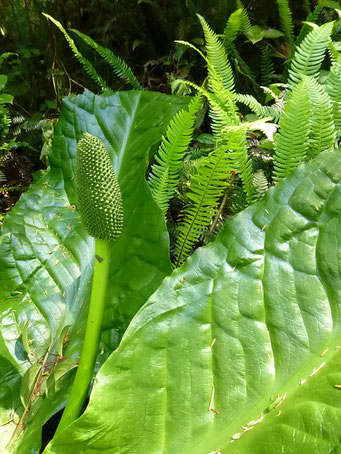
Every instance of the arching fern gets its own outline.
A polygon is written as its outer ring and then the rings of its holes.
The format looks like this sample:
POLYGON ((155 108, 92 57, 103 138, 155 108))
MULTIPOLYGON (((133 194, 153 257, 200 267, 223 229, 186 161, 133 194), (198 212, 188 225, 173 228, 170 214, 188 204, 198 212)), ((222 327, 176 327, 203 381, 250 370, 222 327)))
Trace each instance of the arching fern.
POLYGON ((209 77, 209 85, 212 79, 216 79, 216 74, 221 78, 222 84, 225 89, 234 92, 234 82, 232 70, 229 62, 223 45, 217 36, 210 27, 202 16, 198 15, 201 24, 204 32, 206 44, 205 46, 207 55, 207 59, 209 63, 208 69, 209 77), (215 73, 212 73, 211 67, 214 69, 215 73))
MULTIPOLYGON (((72 32, 78 35, 82 39, 100 55, 113 69, 115 74, 130 84, 136 89, 143 89, 129 66, 121 58, 117 56, 110 50, 101 46, 98 44, 88 36, 78 31, 73 29, 72 32)), ((63 34, 71 49, 78 60, 81 63, 88 74, 99 86, 103 90, 110 89, 110 88, 103 78, 98 74, 93 66, 79 51, 73 39, 69 35, 59 21, 47 14, 43 13, 44 15, 56 25, 63 34)))
POLYGON ((70 30, 84 40, 84 42, 94 49, 113 69, 114 73, 119 77, 123 79, 130 84, 134 88, 138 90, 143 89, 130 67, 123 61, 123 59, 117 56, 109 49, 105 48, 98 44, 90 37, 74 29, 70 30))
POLYGON ((102 77, 98 74, 93 66, 78 50, 73 40, 68 34, 60 22, 55 19, 51 16, 45 13, 43 13, 45 17, 47 17, 50 21, 54 23, 63 34, 70 47, 78 61, 82 64, 85 70, 88 74, 99 86, 102 90, 109 89, 109 87, 102 77))

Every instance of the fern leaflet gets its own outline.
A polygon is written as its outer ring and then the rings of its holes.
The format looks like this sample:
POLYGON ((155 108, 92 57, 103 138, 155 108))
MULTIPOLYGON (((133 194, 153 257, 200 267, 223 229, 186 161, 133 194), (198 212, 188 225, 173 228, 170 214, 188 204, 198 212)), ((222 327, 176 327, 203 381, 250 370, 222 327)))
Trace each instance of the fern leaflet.
POLYGON ((119 77, 125 80, 136 89, 139 90, 143 89, 130 67, 119 57, 114 54, 110 49, 105 48, 98 44, 90 37, 74 29, 70 30, 79 36, 84 42, 94 49, 113 69, 115 74, 119 77))
POLYGON ((256 190, 257 198, 260 199, 265 193, 268 189, 269 187, 269 183, 263 169, 259 169, 254 173, 253 180, 253 185, 255 186, 256 190))
POLYGON ((262 118, 268 117, 272 117, 275 121, 279 121, 281 115, 281 111, 269 106, 264 106, 257 101, 252 95, 241 94, 237 93, 239 94, 234 94, 234 100, 242 103, 247 106, 255 113, 262 118))
POLYGON ((155 158, 158 163, 153 165, 148 181, 153 197, 159 206, 163 214, 166 214, 169 201, 172 197, 179 179, 179 171, 182 160, 192 138, 196 114, 202 103, 202 97, 198 94, 191 102, 189 106, 188 111, 182 110, 175 115, 168 126, 166 133, 166 137, 163 138, 155 158))

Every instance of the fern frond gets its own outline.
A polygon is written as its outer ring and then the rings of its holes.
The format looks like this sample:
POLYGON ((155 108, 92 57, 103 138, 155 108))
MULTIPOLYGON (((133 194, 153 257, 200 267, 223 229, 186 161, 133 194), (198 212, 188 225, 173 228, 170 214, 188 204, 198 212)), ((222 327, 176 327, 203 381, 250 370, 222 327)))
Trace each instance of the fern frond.
POLYGON ((241 31, 245 34, 250 31, 251 25, 251 24, 249 16, 245 7, 244 6, 242 1, 241 0, 237 0, 237 7, 242 10, 241 20, 241 24, 242 26, 241 31))
POLYGON ((242 28, 241 19, 242 9, 238 9, 235 11, 230 15, 228 20, 225 25, 223 33, 223 41, 225 48, 228 48, 235 40, 238 34, 241 30, 242 28))
POLYGON ((266 86, 270 85, 274 72, 274 67, 273 62, 271 58, 271 52, 270 47, 266 44, 262 46, 261 55, 261 81, 262 85, 266 86))
POLYGON ((258 93, 259 91, 259 85, 257 82, 253 72, 250 68, 237 50, 234 44, 231 44, 230 48, 230 52, 234 58, 234 61, 238 71, 249 79, 252 85, 254 90, 258 93))
POLYGON ((109 87, 101 76, 98 75, 95 69, 91 63, 79 52, 73 40, 68 34, 60 22, 55 19, 51 16, 43 12, 43 15, 53 22, 59 29, 63 34, 70 47, 78 61, 82 64, 84 68, 87 73, 100 87, 103 90, 109 89, 109 87))
POLYGON ((0 182, 3 183, 1 182, 6 182, 6 177, 4 173, 4 171, 3 173, 0 169, 0 182))
POLYGON ((247 33, 251 27, 251 24, 246 11, 243 6, 235 11, 230 15, 228 20, 225 25, 223 35, 223 40, 225 48, 229 48, 229 47, 235 40, 239 32, 247 33))
POLYGON ((123 59, 117 56, 109 49, 105 48, 98 44, 91 38, 75 29, 71 29, 71 31, 78 35, 83 41, 91 47, 112 67, 115 74, 119 77, 123 79, 139 91, 143 89, 130 67, 125 63, 123 59))
POLYGON ((265 193, 268 189, 269 187, 269 183, 263 169, 258 169, 253 176, 253 185, 255 186, 256 190, 257 198, 260 199, 265 193))
POLYGON ((340 138, 341 136, 341 62, 336 62, 331 68, 330 73, 326 81, 325 88, 331 100, 333 107, 333 113, 336 132, 337 137, 340 138))
POLYGON ((233 95, 235 102, 240 102, 248 107, 261 118, 272 117, 274 121, 278 122, 281 116, 281 110, 278 110, 272 107, 262 105, 251 95, 241 94, 237 93, 233 95))
POLYGON ((209 114, 212 120, 211 127, 217 141, 222 128, 230 125, 239 123, 236 106, 234 102, 234 95, 223 87, 219 76, 216 76, 211 82, 212 92, 189 81, 184 81, 184 83, 196 89, 201 94, 207 98, 210 106, 210 110, 209 114))
POLYGON ((181 163, 180 174, 180 182, 184 183, 191 179, 193 176, 198 174, 200 166, 204 164, 206 157, 207 156, 201 156, 201 157, 190 159, 185 160, 181 163))
POLYGON ((308 148, 307 157, 312 158, 316 156, 321 152, 329 149, 334 146, 335 140, 336 138, 333 114, 333 107, 329 96, 323 86, 318 83, 315 78, 307 78, 308 93, 310 100, 310 132, 308 142, 308 148))
POLYGON ((247 150, 246 141, 246 130, 242 130, 242 129, 233 133, 233 140, 230 139, 229 149, 232 150, 233 159, 235 160, 235 166, 241 178, 243 186, 244 191, 246 195, 246 200, 249 205, 253 203, 255 199, 255 189, 253 185, 253 177, 252 164, 249 158, 247 150))
POLYGON ((303 6, 306 11, 307 14, 309 15, 311 12, 310 4, 310 0, 303 0, 303 6))
POLYGON ((334 42, 331 38, 329 38, 328 43, 328 53, 332 64, 337 63, 335 62, 341 61, 341 54, 337 48, 334 42))
POLYGON ((274 179, 277 183, 281 179, 289 176, 306 156, 308 149, 309 125, 310 110, 307 84, 307 80, 303 79, 293 90, 288 98, 284 108, 284 112, 279 122, 279 131, 275 137, 275 144, 274 179))
POLYGON ((179 179, 180 166, 186 151, 192 138, 196 115, 202 103, 202 97, 198 94, 191 102, 187 111, 184 109, 177 113, 172 119, 163 138, 155 158, 157 163, 152 166, 148 181, 153 197, 159 206, 163 214, 166 214, 169 201, 172 197, 179 179))
POLYGON ((233 73, 226 53, 223 45, 217 36, 210 27, 202 16, 198 15, 199 19, 205 35, 206 47, 207 59, 209 63, 208 69, 209 77, 209 85, 212 79, 216 78, 216 73, 221 78, 222 82, 224 88, 232 92, 234 91, 234 86, 233 73), (212 73, 211 67, 215 70, 212 73))
POLYGON ((209 64, 207 59, 205 55, 195 46, 189 42, 188 41, 180 40, 175 40, 176 43, 184 45, 194 50, 205 60, 207 64, 209 64))
MULTIPOLYGON (((308 15, 305 22, 312 23, 316 23, 321 12, 323 8, 323 2, 319 1, 313 11, 310 13, 308 15)), ((296 42, 296 46, 299 46, 311 29, 309 25, 306 23, 304 23, 297 37, 296 42)))
POLYGON ((305 76, 309 76, 316 77, 323 61, 328 43, 328 40, 331 34, 333 27, 333 23, 331 22, 314 29, 305 37, 300 46, 296 49, 289 71, 289 86, 291 89, 305 76))
POLYGON ((213 79, 211 82, 211 86, 213 90, 213 93, 208 93, 207 97, 210 107, 209 115, 212 121, 211 126, 214 137, 219 143, 223 129, 229 126, 239 124, 240 121, 237 114, 237 110, 232 93, 224 88, 221 83, 221 80, 217 79, 213 79))
POLYGON ((199 174, 192 176, 190 190, 188 196, 192 202, 180 213, 181 219, 179 226, 179 232, 176 244, 176 261, 175 266, 179 266, 186 258, 190 253, 194 245, 198 240, 211 221, 215 211, 214 208, 218 203, 220 198, 228 186, 227 177, 229 172, 234 170, 234 166, 231 158, 232 156, 227 152, 225 147, 220 147, 214 151, 205 159, 205 163, 199 167, 199 174))
POLYGON ((293 46, 294 44, 294 28, 292 20, 292 13, 290 9, 288 0, 276 0, 277 2, 282 30, 290 45, 293 46))

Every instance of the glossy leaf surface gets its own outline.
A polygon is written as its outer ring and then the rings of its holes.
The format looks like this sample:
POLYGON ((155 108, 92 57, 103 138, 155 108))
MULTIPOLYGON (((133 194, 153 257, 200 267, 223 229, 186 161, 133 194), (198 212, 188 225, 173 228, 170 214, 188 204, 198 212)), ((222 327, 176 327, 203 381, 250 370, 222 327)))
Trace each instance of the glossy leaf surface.
MULTIPOLYGON (((171 272, 168 248, 168 237, 162 214, 153 200, 144 177, 152 148, 158 144, 172 116, 187 104, 188 100, 149 92, 122 92, 101 98, 87 91, 82 95, 66 99, 55 133, 55 137, 49 157, 50 169, 44 174, 36 176, 36 180, 7 217, 3 226, 0 253, 0 433, 9 427, 1 426, 2 417, 6 422, 16 409, 20 409, 20 379, 31 365, 45 354, 53 337, 57 349, 64 326, 70 325, 65 356, 78 358, 82 339, 91 283, 94 249, 94 240, 88 236, 75 209, 73 170, 77 142, 85 131, 99 137, 107 148, 113 162, 121 189, 124 207, 124 228, 120 239, 112 245, 112 261, 103 339, 106 350, 102 361, 116 347, 119 335, 118 326, 122 329, 158 286, 165 275, 171 272)), ((51 416, 63 403, 67 397, 68 377, 64 391, 56 401, 53 392, 49 393, 50 405, 45 405, 45 416, 51 416)), ((39 439, 34 447, 23 438, 19 453, 39 452, 39 439)), ((36 428, 39 433, 44 417, 36 428)), ((33 423, 24 432, 29 435, 33 423)))
POLYGON ((313 162, 298 168, 293 175, 269 191, 264 199, 230 220, 214 242, 199 250, 166 279, 132 321, 118 348, 103 365, 98 375, 87 411, 58 437, 45 452, 57 454, 85 453, 178 454, 238 453, 243 454, 307 453, 324 454, 340 451, 341 395, 341 335, 341 152, 324 152, 313 162))

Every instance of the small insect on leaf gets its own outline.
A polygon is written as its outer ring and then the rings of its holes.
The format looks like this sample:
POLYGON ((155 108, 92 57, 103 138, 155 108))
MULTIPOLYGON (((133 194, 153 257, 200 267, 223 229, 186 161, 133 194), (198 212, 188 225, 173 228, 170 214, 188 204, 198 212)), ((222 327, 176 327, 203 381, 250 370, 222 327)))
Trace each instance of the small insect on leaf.
POLYGON ((103 258, 98 255, 95 256, 97 261, 100 263, 101 263, 105 260, 103 258))
POLYGON ((329 348, 327 347, 321 354, 320 356, 322 357, 327 353, 329 348))
POLYGON ((238 433, 236 433, 232 435, 231 440, 234 441, 240 439, 243 434, 240 432, 238 433))

